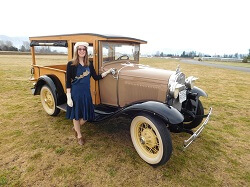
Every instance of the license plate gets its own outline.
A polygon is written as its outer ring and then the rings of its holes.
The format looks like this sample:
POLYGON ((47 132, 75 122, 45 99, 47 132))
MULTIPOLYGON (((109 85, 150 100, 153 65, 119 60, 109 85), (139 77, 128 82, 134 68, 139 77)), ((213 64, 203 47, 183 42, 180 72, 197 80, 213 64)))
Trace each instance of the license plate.
POLYGON ((181 103, 185 101, 186 99, 186 90, 183 90, 179 92, 179 102, 181 103))

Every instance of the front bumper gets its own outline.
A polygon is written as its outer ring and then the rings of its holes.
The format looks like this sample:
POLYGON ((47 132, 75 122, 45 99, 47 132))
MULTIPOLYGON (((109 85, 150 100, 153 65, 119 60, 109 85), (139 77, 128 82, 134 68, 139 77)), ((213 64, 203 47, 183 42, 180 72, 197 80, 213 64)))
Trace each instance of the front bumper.
POLYGON ((31 88, 31 91, 32 95, 35 95, 35 88, 31 88))
POLYGON ((203 130, 207 124, 209 120, 210 116, 212 112, 212 108, 210 108, 209 112, 207 116, 207 117, 203 123, 196 131, 197 132, 194 132, 190 138, 186 140, 184 140, 184 146, 183 146, 185 150, 195 139, 196 139, 203 130))

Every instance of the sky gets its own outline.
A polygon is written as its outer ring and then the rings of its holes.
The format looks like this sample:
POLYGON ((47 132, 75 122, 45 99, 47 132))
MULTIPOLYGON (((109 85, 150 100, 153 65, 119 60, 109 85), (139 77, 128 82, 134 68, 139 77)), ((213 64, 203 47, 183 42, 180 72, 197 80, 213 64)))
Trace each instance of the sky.
POLYGON ((13 37, 22 36, 38 36, 83 33, 111 34, 131 37, 145 40, 149 43, 141 45, 141 53, 153 53, 157 51, 168 53, 173 53, 177 51, 194 51, 212 55, 235 54, 248 54, 250 47, 250 0, 150 0, 72 0, 68 1, 56 0, 31 1, 29 0, 12 0, 10 1, 1 1, 0 6, 0 35, 4 35, 13 37))

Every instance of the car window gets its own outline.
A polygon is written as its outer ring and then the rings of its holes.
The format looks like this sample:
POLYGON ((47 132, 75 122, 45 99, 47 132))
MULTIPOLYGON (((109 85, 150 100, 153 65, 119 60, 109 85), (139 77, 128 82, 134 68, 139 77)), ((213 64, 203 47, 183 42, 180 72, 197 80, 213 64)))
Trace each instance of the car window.
POLYGON ((40 65, 45 66, 52 65, 65 64, 68 60, 67 52, 67 48, 66 47, 44 46, 35 46, 36 60, 36 64, 42 66, 40 65))
POLYGON ((102 59, 103 63, 106 63, 117 60, 126 60, 139 61, 139 44, 131 43, 127 43, 109 42, 101 42, 102 50, 102 59))
POLYGON ((93 46, 89 46, 88 49, 88 54, 89 58, 93 58, 93 46))

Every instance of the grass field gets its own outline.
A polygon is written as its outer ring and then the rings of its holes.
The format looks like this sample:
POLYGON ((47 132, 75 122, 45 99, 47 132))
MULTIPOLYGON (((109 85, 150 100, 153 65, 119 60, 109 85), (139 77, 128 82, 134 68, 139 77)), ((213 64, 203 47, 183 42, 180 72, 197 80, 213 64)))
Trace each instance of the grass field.
MULTIPOLYGON (((188 76, 192 75, 198 77, 196 85, 208 93, 209 98, 201 98, 206 111, 212 106, 213 113, 208 125, 201 135, 186 151, 182 151, 182 142, 190 135, 183 133, 171 134, 173 143, 173 153, 171 159, 163 166, 153 168, 142 160, 136 152, 131 142, 129 130, 129 120, 122 118, 114 119, 99 125, 88 123, 82 127, 82 133, 87 137, 87 143, 82 147, 78 146, 71 130, 72 126, 71 121, 65 119, 65 113, 61 112, 58 117, 49 117, 42 108, 39 96, 33 96, 30 89, 33 84, 29 81, 30 73, 31 55, 0 55, 0 162, 0 186, 214 186, 250 186, 250 130, 250 96, 249 92, 250 84, 250 74, 242 72, 181 63, 177 60, 165 59, 142 59, 141 63, 161 68, 175 70, 179 63, 183 72, 188 76)), ((54 61, 60 61, 66 63, 65 56, 49 56, 54 61)), ((39 55, 39 60, 44 63, 48 61, 48 57, 39 55)))

